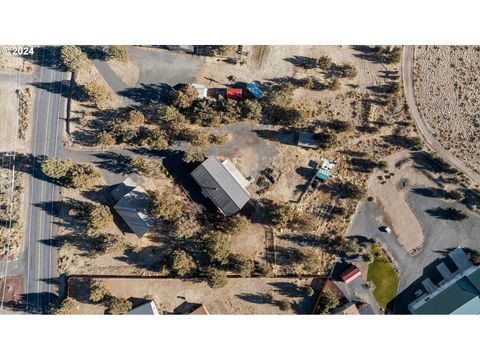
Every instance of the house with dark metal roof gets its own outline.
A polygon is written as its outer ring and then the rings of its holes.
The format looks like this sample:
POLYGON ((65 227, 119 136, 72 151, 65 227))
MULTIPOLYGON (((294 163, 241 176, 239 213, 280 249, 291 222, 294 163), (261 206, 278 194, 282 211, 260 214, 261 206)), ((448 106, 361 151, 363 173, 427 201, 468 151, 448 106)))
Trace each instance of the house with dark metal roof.
POLYGON ((149 197, 145 190, 142 186, 137 186, 135 182, 130 178, 127 178, 124 182, 118 185, 112 192, 112 196, 117 202, 114 206, 114 208, 128 226, 136 235, 139 239, 143 236, 150 230, 154 223, 153 219, 147 212, 149 201, 149 197))
POLYGON ((191 175, 201 188, 202 194, 210 199, 225 216, 229 216, 239 212, 249 200, 251 196, 246 187, 251 181, 245 179, 235 166, 228 160, 221 162, 215 157, 209 157, 192 172, 191 175))
POLYGON ((472 265, 461 248, 457 248, 450 253, 449 258, 455 263, 456 269, 453 273, 443 262, 435 267, 444 279, 435 285, 428 277, 422 283, 426 292, 407 306, 412 314, 480 314, 480 268, 472 265))

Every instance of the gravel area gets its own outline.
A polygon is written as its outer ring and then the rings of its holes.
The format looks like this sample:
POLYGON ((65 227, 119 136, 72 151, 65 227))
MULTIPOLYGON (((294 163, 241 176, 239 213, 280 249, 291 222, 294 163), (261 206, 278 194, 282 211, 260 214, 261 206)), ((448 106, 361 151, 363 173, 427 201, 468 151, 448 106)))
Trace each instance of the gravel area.
POLYGON ((478 114, 478 101, 480 97, 480 47, 476 46, 416 46, 415 51, 415 94, 420 112, 429 126, 431 131, 438 141, 448 150, 476 172, 480 172, 480 118, 478 114))

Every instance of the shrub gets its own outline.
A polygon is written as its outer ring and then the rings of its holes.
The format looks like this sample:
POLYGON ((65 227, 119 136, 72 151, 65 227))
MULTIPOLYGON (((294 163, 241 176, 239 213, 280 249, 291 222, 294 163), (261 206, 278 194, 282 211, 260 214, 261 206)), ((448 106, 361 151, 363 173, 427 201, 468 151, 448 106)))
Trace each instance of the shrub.
POLYGON ((60 179, 66 176, 69 170, 72 166, 72 161, 68 159, 64 160, 59 158, 53 157, 42 161, 41 168, 43 173, 48 176, 54 179, 60 179))
POLYGON ((198 97, 198 92, 194 87, 190 85, 186 85, 176 92, 174 96, 173 103, 174 106, 181 109, 189 108, 192 104, 198 97))
POLYGON ((383 170, 387 169, 388 165, 385 161, 379 161, 377 165, 377 168, 381 170, 383 170))
POLYGON ((132 156, 130 159, 130 166, 132 170, 140 175, 148 177, 158 177, 159 171, 163 171, 164 168, 161 160, 153 159, 146 159, 140 156, 132 156))
POLYGON ((202 162, 206 159, 205 155, 201 152, 197 151, 187 151, 183 156, 183 161, 187 163, 198 163, 202 162))
POLYGON ((138 140, 140 145, 149 147, 157 149, 163 149, 167 148, 169 144, 167 135, 164 131, 158 128, 141 127, 138 136, 138 140))
POLYGON ((176 107, 169 105, 161 105, 158 109, 158 121, 159 123, 170 122, 182 123, 186 121, 185 116, 179 112, 179 111, 176 107))
POLYGON ((342 65, 340 71, 341 77, 346 78, 352 79, 357 76, 357 71, 354 65, 353 65, 349 63, 346 63, 342 65))
POLYGON ((228 277, 227 277, 225 272, 220 270, 213 267, 209 267, 207 270, 206 274, 207 278, 207 284, 212 288, 221 288, 225 286, 228 282, 228 277))
POLYGON ((335 91, 340 90, 341 86, 341 85, 340 81, 336 78, 335 78, 328 84, 327 88, 332 91, 335 91))
POLYGON ((199 101, 194 105, 191 117, 195 123, 204 126, 217 126, 222 122, 222 118, 218 112, 211 106, 210 106, 208 102, 204 101, 199 101))
POLYGON ((109 91, 108 90, 104 85, 97 81, 90 81, 84 85, 84 90, 87 95, 89 100, 93 102, 97 106, 103 102, 108 98, 109 91))
POLYGON ((278 204, 272 203, 267 206, 266 212, 267 218, 272 225, 279 228, 286 228, 292 219, 295 214, 295 210, 293 205, 287 203, 283 204, 278 204))
POLYGON ((317 66, 318 67, 323 70, 329 70, 332 64, 332 61, 330 57, 325 55, 323 55, 319 57, 316 62, 317 66))
POLYGON ((232 244, 231 240, 230 235, 223 233, 219 231, 213 231, 207 235, 206 242, 206 251, 212 263, 214 262, 223 265, 227 264, 229 260, 231 254, 232 244))
POLYGON ((92 164, 86 164, 78 163, 72 165, 69 169, 67 173, 65 181, 68 186, 75 188, 86 188, 91 186, 100 176, 100 175, 92 164))
POLYGON ((286 299, 282 299, 279 303, 278 305, 280 310, 285 311, 290 311, 292 308, 291 302, 286 299))
POLYGON ((60 57, 63 63, 66 67, 68 71, 72 72, 76 72, 79 70, 86 68, 88 64, 88 60, 87 56, 79 47, 75 46, 63 46, 60 53, 60 57))
POLYGON ((174 250, 171 256, 170 263, 171 268, 177 276, 184 277, 193 273, 197 268, 196 262, 190 254, 183 250, 174 250))
POLYGON ((210 134, 209 137, 209 142, 212 144, 219 145, 221 146, 226 144, 229 142, 230 138, 228 134, 217 135, 215 134, 210 134))
POLYGON ((116 315, 124 314, 131 310, 132 308, 132 303, 127 299, 112 297, 108 305, 107 312, 107 314, 116 315))
POLYGON ((476 266, 480 266, 480 251, 476 250, 472 250, 469 255, 470 259, 471 262, 476 266))
POLYGON ((110 292, 109 291, 105 286, 103 282, 98 280, 93 280, 90 286, 90 289, 89 300, 93 302, 98 302, 102 301, 109 296, 110 296, 110 292))
POLYGON ((232 254, 232 255, 229 262, 233 264, 233 270, 243 278, 250 277, 253 273, 255 269, 255 262, 251 259, 239 254, 235 255, 232 254))
POLYGON ((240 235, 246 233, 250 225, 250 220, 246 217, 240 214, 235 214, 235 215, 229 218, 227 222, 225 230, 228 234, 235 235, 240 235))
POLYGON ((246 120, 252 120, 250 121, 260 122, 262 119, 262 108, 261 104, 257 101, 246 99, 241 103, 242 108, 241 110, 243 119, 246 120))
POLYGON ((153 216, 157 219, 161 219, 167 221, 173 222, 179 219, 184 216, 184 207, 183 202, 176 198, 173 194, 167 193, 162 194, 156 190, 152 195, 151 200, 150 210, 153 216))
POLYGON ((322 314, 326 314, 330 313, 330 311, 336 308, 339 304, 339 300, 336 295, 332 292, 328 290, 325 290, 321 295, 319 301, 319 305, 320 311, 322 314))
POLYGON ((131 124, 136 125, 140 125, 145 123, 145 117, 144 113, 139 110, 131 110, 128 115, 128 123, 131 124))
POLYGON ((104 205, 97 204, 92 207, 88 216, 88 229, 89 233, 94 234, 103 229, 109 226, 113 221, 113 216, 109 208, 104 205))
POLYGON ((103 131, 99 133, 97 137, 97 145, 98 145, 103 148, 107 148, 115 145, 116 143, 115 137, 109 132, 103 131))
POLYGON ((72 298, 68 297, 67 298, 63 300, 61 304, 56 307, 52 309, 51 313, 55 315, 65 315, 72 314, 76 307, 75 302, 72 298))
POLYGON ((110 45, 108 52, 109 58, 124 62, 128 61, 128 50, 126 46, 122 46, 112 45, 111 47, 110 45))

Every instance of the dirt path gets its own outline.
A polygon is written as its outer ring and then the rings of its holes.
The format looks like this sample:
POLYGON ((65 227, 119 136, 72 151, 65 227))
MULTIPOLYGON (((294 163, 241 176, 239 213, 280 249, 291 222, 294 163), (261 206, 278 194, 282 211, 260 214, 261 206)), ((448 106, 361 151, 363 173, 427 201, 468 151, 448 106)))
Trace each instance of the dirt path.
POLYGON ((430 131, 425 121, 419 111, 415 97, 413 84, 414 82, 413 76, 414 62, 414 46, 404 46, 402 69, 402 74, 406 98, 412 113, 414 119, 427 145, 446 161, 461 171, 478 184, 480 184, 480 174, 471 169, 463 162, 449 152, 438 142, 430 131))

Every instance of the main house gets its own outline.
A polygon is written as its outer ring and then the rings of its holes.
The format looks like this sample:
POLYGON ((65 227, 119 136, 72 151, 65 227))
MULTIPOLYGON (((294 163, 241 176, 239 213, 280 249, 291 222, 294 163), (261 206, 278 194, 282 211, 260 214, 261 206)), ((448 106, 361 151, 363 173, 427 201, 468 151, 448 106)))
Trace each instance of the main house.
POLYGON ((450 253, 447 259, 450 269, 447 265, 447 262, 443 262, 436 266, 437 271, 441 274, 443 279, 435 285, 429 277, 421 282, 425 290, 416 300, 409 304, 408 309, 414 314, 480 314, 480 268, 472 265, 469 261, 465 253, 461 248, 457 248, 450 253))
POLYGON ((127 178, 112 191, 112 196, 117 202, 114 208, 128 226, 136 235, 139 238, 143 237, 151 228, 153 226, 154 220, 147 212, 149 201, 149 197, 145 190, 142 186, 138 186, 131 178, 127 178))
POLYGON ((215 157, 212 156, 207 159, 191 173, 192 176, 202 189, 202 194, 210 199, 225 216, 230 216, 240 211, 249 200, 252 195, 245 189, 251 182, 243 177, 243 176, 229 159, 221 162, 215 157))

